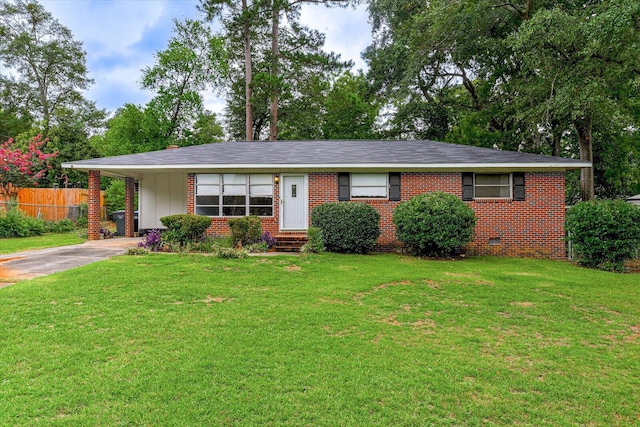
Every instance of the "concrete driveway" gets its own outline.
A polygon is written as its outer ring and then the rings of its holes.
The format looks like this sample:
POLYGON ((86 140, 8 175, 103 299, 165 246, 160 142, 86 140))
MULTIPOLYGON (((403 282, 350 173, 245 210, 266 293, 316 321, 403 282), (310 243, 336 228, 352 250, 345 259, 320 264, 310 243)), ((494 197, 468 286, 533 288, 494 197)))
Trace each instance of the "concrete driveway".
POLYGON ((0 287, 9 285, 16 281, 43 276, 103 260, 118 255, 124 254, 128 248, 137 246, 142 238, 114 238, 95 241, 89 241, 82 244, 19 252, 0 256, 0 287))

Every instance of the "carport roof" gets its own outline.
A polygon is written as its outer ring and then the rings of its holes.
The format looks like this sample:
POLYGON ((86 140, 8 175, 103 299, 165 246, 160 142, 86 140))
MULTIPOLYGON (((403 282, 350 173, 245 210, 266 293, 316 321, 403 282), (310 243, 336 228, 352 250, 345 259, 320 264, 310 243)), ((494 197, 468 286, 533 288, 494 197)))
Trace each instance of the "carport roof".
POLYGON ((331 171, 348 170, 365 171, 384 170, 407 171, 520 171, 569 170, 592 166, 589 162, 571 159, 431 141, 363 140, 307 140, 303 141, 273 141, 227 142, 177 148, 151 152, 62 163, 63 167, 82 171, 97 170, 108 176, 138 176, 143 173, 180 171, 187 172, 227 171, 231 172, 250 171, 331 171))

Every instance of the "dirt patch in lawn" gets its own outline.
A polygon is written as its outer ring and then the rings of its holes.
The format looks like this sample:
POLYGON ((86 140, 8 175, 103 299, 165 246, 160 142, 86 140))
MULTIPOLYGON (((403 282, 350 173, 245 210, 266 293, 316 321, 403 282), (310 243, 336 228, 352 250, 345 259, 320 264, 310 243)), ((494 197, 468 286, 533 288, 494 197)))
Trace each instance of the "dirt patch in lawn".
POLYGON ((640 324, 634 326, 630 326, 630 328, 631 334, 626 337, 626 341, 628 342, 632 342, 640 338, 640 324))
POLYGON ((233 300, 231 298, 219 297, 212 297, 211 295, 207 295, 207 297, 203 300, 200 301, 203 302, 208 305, 212 303, 220 303, 233 300))
POLYGON ((512 306, 529 307, 533 307, 534 305, 534 303, 526 301, 522 302, 512 302, 511 304, 512 306))

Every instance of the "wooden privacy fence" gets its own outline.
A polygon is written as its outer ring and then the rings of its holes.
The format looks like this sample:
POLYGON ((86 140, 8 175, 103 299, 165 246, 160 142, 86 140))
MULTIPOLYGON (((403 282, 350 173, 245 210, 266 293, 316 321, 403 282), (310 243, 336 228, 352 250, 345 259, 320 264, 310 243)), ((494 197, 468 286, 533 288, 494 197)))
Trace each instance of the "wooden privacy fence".
MULTIPOLYGON (((24 188, 19 191, 18 196, 18 206, 26 215, 43 219, 49 221, 58 221, 66 218, 76 220, 80 212, 80 205, 86 205, 88 202, 88 189, 69 188, 65 189, 57 188, 24 188)), ((106 208, 104 205, 104 192, 101 192, 100 204, 101 208, 101 220, 106 219, 106 208)), ((7 200, 0 200, 0 208, 6 209, 7 200)))

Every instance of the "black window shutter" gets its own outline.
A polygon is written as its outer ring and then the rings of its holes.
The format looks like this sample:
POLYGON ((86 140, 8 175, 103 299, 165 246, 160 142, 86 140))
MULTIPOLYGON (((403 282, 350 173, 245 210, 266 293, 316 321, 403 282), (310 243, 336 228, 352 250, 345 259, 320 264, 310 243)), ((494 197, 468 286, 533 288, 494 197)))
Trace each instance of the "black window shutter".
POLYGON ((339 188, 338 201, 346 201, 350 200, 350 173, 338 173, 338 184, 339 188))
POLYGON ((472 201, 474 197, 474 178, 473 180, 474 174, 472 173, 462 173, 462 201, 472 201))
POLYGON ((513 199, 516 201, 525 201, 525 180, 524 173, 519 172, 517 173, 513 173, 513 199))
POLYGON ((401 201, 401 174, 397 172, 389 173, 389 201, 401 201))

